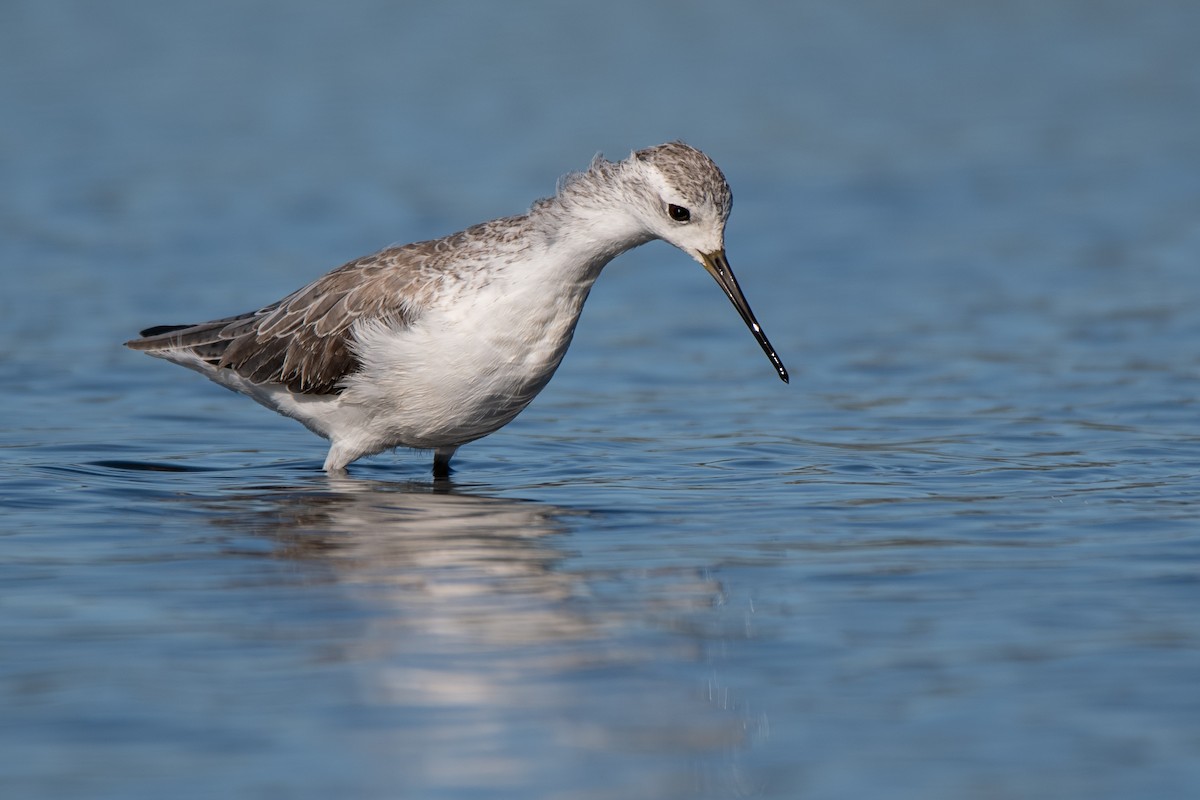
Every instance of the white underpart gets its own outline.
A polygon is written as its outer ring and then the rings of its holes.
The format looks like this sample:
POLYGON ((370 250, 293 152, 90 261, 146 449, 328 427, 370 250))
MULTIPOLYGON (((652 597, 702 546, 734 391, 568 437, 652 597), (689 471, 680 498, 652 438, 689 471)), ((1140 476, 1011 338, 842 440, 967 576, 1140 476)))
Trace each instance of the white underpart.
POLYGON ((549 381, 568 347, 590 284, 567 288, 548 305, 541 290, 527 289, 524 281, 511 283, 498 276, 487 288, 462 295, 456 302, 426 311, 411 326, 399 327, 376 321, 355 329, 356 347, 363 368, 347 380, 341 406, 323 422, 335 447, 351 460, 399 444, 412 448, 452 449, 493 432, 514 419, 549 381))
POLYGON ((161 358, 197 371, 224 387, 247 396, 275 411, 299 421, 315 433, 325 438, 332 438, 327 421, 337 416, 341 405, 341 395, 308 395, 292 392, 280 384, 257 384, 246 379, 232 370, 215 367, 188 350, 165 350, 161 351, 147 351, 148 355, 161 358))

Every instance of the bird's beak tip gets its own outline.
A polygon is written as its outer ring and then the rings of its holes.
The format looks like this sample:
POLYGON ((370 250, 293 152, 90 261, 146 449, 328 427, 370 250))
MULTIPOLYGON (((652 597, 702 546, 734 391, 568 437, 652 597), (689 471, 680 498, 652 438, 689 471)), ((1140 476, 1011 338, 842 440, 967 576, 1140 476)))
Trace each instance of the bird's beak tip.
POLYGON ((707 253, 700 253, 700 262, 721 287, 777 371, 778 375, 785 384, 789 382, 788 373, 755 317, 730 267, 723 248, 707 253))

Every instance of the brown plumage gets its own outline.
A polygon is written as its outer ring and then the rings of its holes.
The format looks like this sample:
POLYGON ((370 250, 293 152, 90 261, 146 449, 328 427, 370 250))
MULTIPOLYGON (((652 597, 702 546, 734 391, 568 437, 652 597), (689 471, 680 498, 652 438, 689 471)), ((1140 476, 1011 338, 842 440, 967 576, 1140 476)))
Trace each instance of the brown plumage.
POLYGON ((386 320, 390 325, 402 327, 410 323, 429 297, 429 273, 448 272, 462 265, 453 259, 494 234, 495 221, 474 226, 444 239, 419 242, 392 248, 349 262, 281 300, 253 312, 197 324, 156 326, 142 331, 139 338, 124 343, 132 349, 149 352, 184 348, 215 367, 230 369, 255 384, 279 383, 296 393, 319 395, 340 394, 343 380, 361 366, 351 343, 351 328, 358 320, 386 320))

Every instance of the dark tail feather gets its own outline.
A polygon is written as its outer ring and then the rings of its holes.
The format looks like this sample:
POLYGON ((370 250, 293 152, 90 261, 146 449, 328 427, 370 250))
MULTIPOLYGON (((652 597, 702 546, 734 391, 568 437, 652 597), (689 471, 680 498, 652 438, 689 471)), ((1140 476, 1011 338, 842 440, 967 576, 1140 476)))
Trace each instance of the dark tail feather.
POLYGON ((161 325, 148 328, 140 331, 139 336, 143 338, 156 336, 174 331, 183 330, 187 328, 194 327, 193 325, 161 325))
MULTIPOLYGON (((140 338, 136 338, 124 343, 127 348, 143 351, 153 351, 190 346, 198 331, 208 332, 205 325, 164 325, 156 326, 145 329, 140 332, 140 338)), ((211 337, 206 341, 212 341, 211 337)))
POLYGON ((217 345, 217 358, 228 345, 231 338, 227 329, 230 325, 255 317, 259 312, 252 312, 247 314, 202 323, 187 325, 161 325, 148 328, 140 332, 140 338, 125 342, 126 346, 134 350, 149 351, 168 349, 191 348, 196 350, 197 354, 207 358, 209 354, 200 351, 205 345, 217 345))

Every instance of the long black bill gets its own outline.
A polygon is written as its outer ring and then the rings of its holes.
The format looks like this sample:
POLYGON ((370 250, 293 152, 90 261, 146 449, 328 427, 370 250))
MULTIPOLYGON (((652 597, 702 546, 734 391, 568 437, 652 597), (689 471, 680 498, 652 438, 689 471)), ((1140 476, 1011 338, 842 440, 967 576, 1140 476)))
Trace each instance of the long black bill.
POLYGON ((788 372, 757 321, 730 267, 723 250, 702 255, 702 264, 722 288, 775 368, 779 376, 786 384, 789 380, 788 372))

